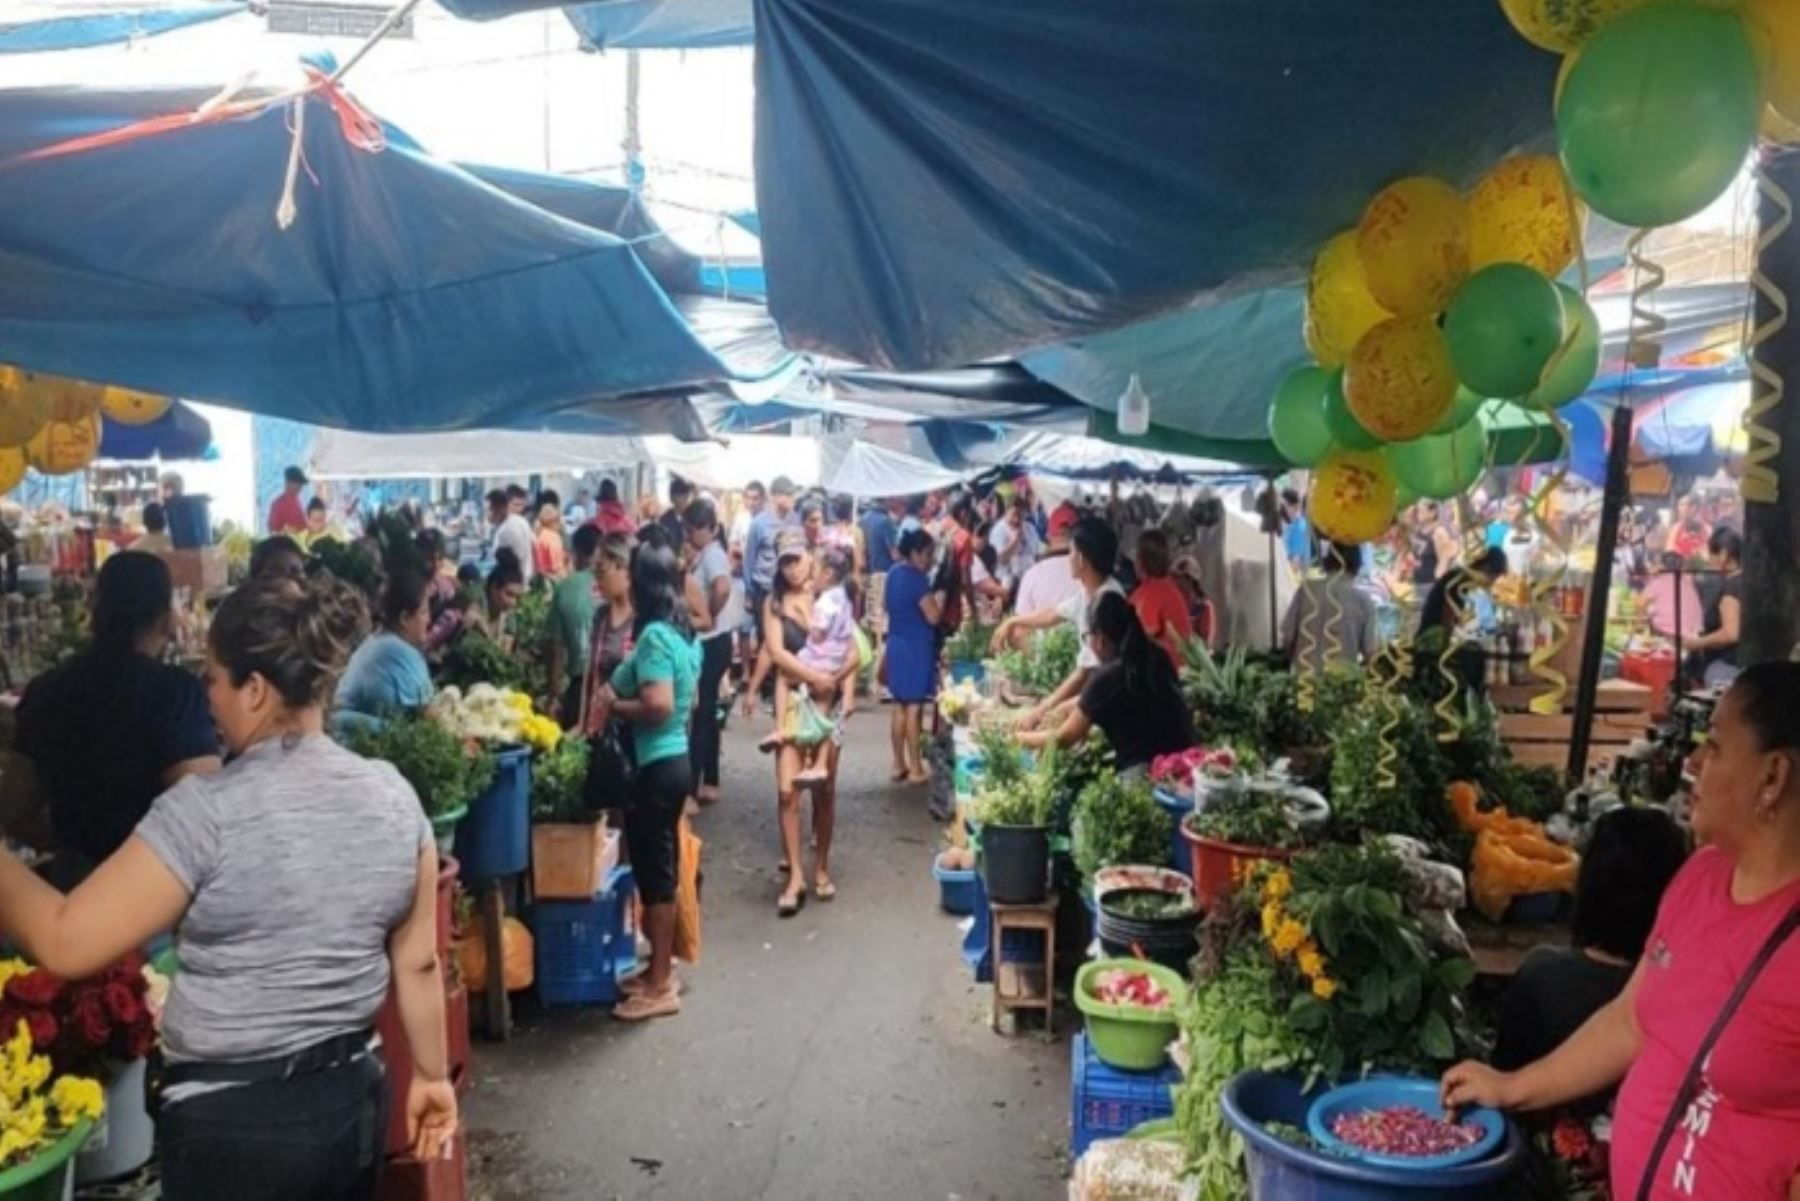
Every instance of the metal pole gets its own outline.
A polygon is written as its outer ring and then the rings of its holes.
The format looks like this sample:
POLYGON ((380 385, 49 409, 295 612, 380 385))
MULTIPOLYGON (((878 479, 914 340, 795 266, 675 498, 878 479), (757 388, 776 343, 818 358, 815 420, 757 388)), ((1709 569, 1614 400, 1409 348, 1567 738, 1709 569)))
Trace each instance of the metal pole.
POLYGON ((1581 656, 1567 770, 1570 779, 1579 782, 1586 772, 1605 636, 1607 609, 1621 514, 1628 497, 1628 464, 1632 430, 1632 408, 1623 402, 1614 409, 1595 565, 1585 613, 1585 637, 1581 656))

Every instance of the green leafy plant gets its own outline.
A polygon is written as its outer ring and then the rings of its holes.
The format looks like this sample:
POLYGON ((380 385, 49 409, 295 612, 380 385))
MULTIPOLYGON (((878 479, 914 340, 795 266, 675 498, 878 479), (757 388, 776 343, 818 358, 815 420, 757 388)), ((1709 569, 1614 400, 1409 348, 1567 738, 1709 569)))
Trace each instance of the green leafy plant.
POLYGON ((995 626, 968 619, 945 644, 944 652, 946 660, 951 663, 980 662, 989 656, 995 626))
POLYGON ((1009 682, 1021 692, 1041 696, 1053 692, 1073 671, 1079 652, 1079 636, 1072 624, 1064 623, 1039 633, 1028 651, 1012 650, 1004 653, 1000 659, 1001 669, 1009 682))
POLYGON ((1057 806, 1061 782, 1057 764, 1064 753, 1052 745, 1039 755, 1032 769, 1012 783, 999 783, 990 775, 985 775, 970 807, 971 817, 981 825, 1046 827, 1051 825, 1057 806))
POLYGON ((427 816, 437 818, 473 802, 491 784, 496 768, 495 756, 476 743, 465 743, 437 722, 421 715, 397 717, 387 722, 356 727, 344 735, 343 742, 351 750, 366 757, 390 762, 414 789, 427 816))
POLYGON ((1078 870, 1090 881, 1101 868, 1125 864, 1159 864, 1166 861, 1172 820, 1156 802, 1150 784, 1144 779, 1124 779, 1110 770, 1103 772, 1082 790, 1075 805, 1073 855, 1078 870))
POLYGON ((1196 835, 1247 847, 1286 849, 1304 845, 1304 834, 1291 816, 1279 791, 1252 787, 1245 783, 1215 789, 1208 794, 1205 807, 1187 819, 1188 827, 1196 835))
POLYGON ((490 683, 499 688, 523 689, 526 674, 521 662, 503 649, 491 638, 477 630, 467 630, 456 639, 446 653, 438 673, 438 682, 442 687, 455 686, 466 690, 480 683, 490 683))
POLYGON ((996 788, 1011 788, 1022 782, 1031 769, 1022 747, 1010 732, 997 729, 981 729, 975 734, 975 744, 982 760, 982 779, 989 785, 996 788))
POLYGON ((309 570, 327 572, 339 580, 356 588, 371 599, 380 591, 382 579, 382 569, 379 563, 359 545, 350 545, 333 538, 322 538, 311 545, 309 570))
POLYGON ((586 805, 583 795, 589 756, 589 744, 585 738, 563 737, 554 749, 540 754, 532 761, 531 804, 532 820, 539 822, 584 823, 594 820, 596 816, 586 805))

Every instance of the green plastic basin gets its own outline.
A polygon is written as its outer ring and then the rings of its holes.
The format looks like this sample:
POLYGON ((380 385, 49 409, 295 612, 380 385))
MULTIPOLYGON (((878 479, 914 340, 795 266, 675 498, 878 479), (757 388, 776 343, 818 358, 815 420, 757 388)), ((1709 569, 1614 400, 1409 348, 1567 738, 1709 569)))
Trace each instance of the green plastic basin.
POLYGON ((71 1161, 87 1140, 93 1126, 92 1121, 84 1119, 62 1138, 29 1160, 0 1172, 0 1196, 12 1201, 61 1201, 65 1194, 65 1175, 71 1168, 71 1161))
POLYGON ((1077 974, 1074 992, 1075 1005, 1084 1014, 1089 1042, 1098 1058, 1109 1066, 1130 1071, 1151 1071, 1163 1065, 1168 1046, 1179 1034, 1177 1012, 1188 996, 1188 983, 1179 973, 1155 963, 1129 959, 1100 959, 1085 964, 1077 974), (1110 970, 1143 971, 1171 996, 1171 1004, 1163 1010, 1150 1010, 1137 1006, 1112 1005, 1098 1000, 1092 993, 1095 978, 1110 970))

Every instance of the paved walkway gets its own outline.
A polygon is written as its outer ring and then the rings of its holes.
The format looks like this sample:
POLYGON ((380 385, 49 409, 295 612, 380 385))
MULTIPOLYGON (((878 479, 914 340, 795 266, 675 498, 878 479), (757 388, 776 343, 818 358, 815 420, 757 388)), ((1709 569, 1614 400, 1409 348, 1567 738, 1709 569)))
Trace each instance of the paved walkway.
POLYGON ((467 1099, 476 1198, 486 1201, 601 1201, 612 1198, 658 1198, 672 1201, 1035 1200, 1062 1196, 1068 1113, 1068 1044, 1033 1035, 1004 1039, 986 1026, 988 989, 974 985, 960 958, 957 919, 939 911, 929 865, 940 831, 925 815, 923 791, 887 784, 886 710, 855 717, 846 744, 833 871, 840 897, 783 922, 774 911, 780 885, 771 760, 757 753, 740 719, 727 734, 725 801, 700 816, 697 830, 706 841, 703 961, 690 970, 683 1015, 635 1028, 612 1022, 603 1010, 524 1010, 516 1037, 507 1045, 475 1044, 476 1089, 467 1099))

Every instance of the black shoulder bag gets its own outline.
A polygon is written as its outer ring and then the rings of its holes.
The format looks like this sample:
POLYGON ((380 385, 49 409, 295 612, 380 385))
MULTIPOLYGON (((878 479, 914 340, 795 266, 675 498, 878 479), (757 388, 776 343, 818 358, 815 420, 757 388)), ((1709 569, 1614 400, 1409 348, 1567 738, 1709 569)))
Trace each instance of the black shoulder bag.
POLYGON ((632 732, 624 721, 615 718, 608 721, 602 732, 591 739, 589 759, 583 786, 583 801, 590 812, 598 814, 606 810, 627 810, 633 803, 636 766, 632 732))
POLYGON ((1699 1091, 1700 1081, 1713 1048, 1759 976, 1776 954, 1800 926, 1800 905, 1795 905, 1771 934, 1743 975, 1697 1049, 1653 1146, 1636 1194, 1636 1201, 1649 1201, 1662 1159, 1699 1091))

